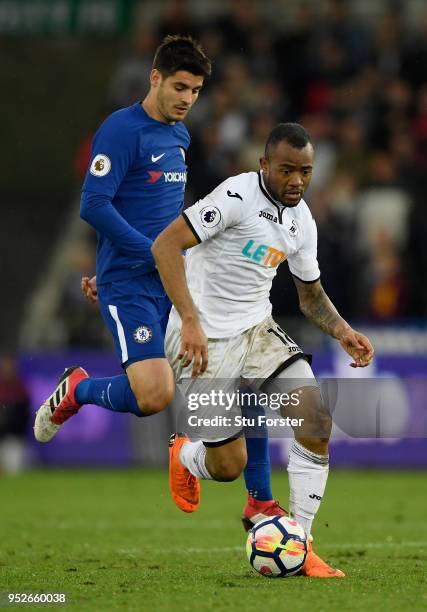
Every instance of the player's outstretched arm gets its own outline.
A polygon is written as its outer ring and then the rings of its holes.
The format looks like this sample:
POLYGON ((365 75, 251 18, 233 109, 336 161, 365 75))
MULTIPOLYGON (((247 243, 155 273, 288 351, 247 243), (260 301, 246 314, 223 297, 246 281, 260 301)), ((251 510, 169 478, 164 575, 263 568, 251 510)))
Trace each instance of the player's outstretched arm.
POLYGON ((353 358, 352 367, 366 367, 371 361, 373 356, 374 350, 368 338, 355 330, 341 317, 324 290, 321 284, 320 280, 310 283, 304 282, 293 276, 298 293, 300 310, 306 317, 323 331, 339 341, 343 349, 353 358))
POLYGON ((157 238, 153 244, 152 251, 164 287, 168 295, 175 306, 182 320, 181 339, 181 345, 178 357, 182 359, 186 356, 183 362, 184 368, 193 362, 192 376, 196 376, 206 370, 208 361, 207 338, 201 327, 196 307, 192 299, 187 285, 184 262, 182 255, 183 251, 197 245, 198 241, 182 217, 180 217, 167 227, 157 238))

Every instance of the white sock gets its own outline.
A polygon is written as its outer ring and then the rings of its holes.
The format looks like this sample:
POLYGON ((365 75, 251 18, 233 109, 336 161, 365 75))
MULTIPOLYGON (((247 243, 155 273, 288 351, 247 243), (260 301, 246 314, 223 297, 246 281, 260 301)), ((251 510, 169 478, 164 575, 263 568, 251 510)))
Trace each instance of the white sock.
POLYGON ((193 475, 200 479, 206 479, 211 480, 213 479, 207 469, 205 464, 206 452, 206 448, 201 440, 196 442, 185 442, 181 448, 179 457, 181 462, 190 472, 193 475))
POLYGON ((287 468, 290 488, 289 510, 291 514, 303 527, 308 537, 311 532, 311 528, 314 517, 318 510, 325 490, 329 469, 329 456, 319 455, 310 451, 294 440, 290 450, 288 466, 287 468))

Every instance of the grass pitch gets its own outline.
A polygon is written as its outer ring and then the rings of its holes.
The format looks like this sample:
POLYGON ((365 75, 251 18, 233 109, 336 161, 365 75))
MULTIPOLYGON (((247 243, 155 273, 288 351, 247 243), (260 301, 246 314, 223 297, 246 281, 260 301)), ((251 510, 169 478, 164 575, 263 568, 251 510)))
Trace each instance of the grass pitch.
MULTIPOLYGON (((244 500, 243 480, 232 483, 202 483, 202 504, 196 514, 186 515, 177 510, 168 495, 167 473, 141 470, 126 471, 60 471, 32 472, 21 476, 0 478, 0 592, 67 592, 66 608, 85 611, 123 610, 136 611, 243 611, 359 611, 419 610, 427 608, 426 560, 427 538, 425 474, 410 472, 331 472, 324 501, 315 522, 314 534, 317 552, 348 574, 345 580, 324 580, 295 577, 284 579, 268 579, 254 573, 246 560, 244 548, 245 536, 238 519, 244 500)), ((284 502, 287 497, 287 477, 285 472, 276 472, 273 483, 275 492, 284 502)), ((42 610, 48 606, 26 604, 25 609, 42 610)))

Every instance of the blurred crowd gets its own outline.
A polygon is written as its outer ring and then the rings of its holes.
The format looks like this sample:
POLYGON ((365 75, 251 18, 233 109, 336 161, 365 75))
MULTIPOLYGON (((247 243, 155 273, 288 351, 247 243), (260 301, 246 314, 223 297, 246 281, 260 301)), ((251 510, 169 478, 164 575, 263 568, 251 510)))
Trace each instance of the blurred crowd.
MULTIPOLYGON (((427 185, 427 11, 417 25, 410 28, 404 14, 405 3, 389 3, 390 10, 376 21, 355 18, 346 0, 327 0, 320 16, 312 4, 296 3, 293 17, 286 23, 274 23, 265 16, 261 3, 242 0, 228 2, 228 11, 204 21, 195 18, 186 0, 167 2, 155 28, 139 27, 133 34, 129 48, 113 69, 105 106, 110 111, 142 99, 148 88, 148 77, 155 48, 165 34, 184 33, 196 36, 214 62, 213 74, 186 122, 193 140, 188 156, 189 174, 186 203, 191 204, 231 174, 257 169, 266 137, 278 121, 300 121, 310 132, 315 144, 315 173, 306 197, 319 229, 319 258, 324 286, 339 309, 349 318, 386 323, 401 318, 421 318, 427 313, 427 213, 423 204, 427 185)), ((296 314, 295 298, 289 296, 291 282, 286 269, 280 271, 273 292, 276 316, 296 314)), ((87 165, 91 140, 85 138, 75 160, 76 175, 81 182, 87 165)))
POLYGON ((26 447, 26 437, 30 424, 30 395, 25 381, 20 372, 15 356, 11 354, 2 354, 0 358, 0 474, 5 473, 16 473, 23 469, 29 461, 26 447))

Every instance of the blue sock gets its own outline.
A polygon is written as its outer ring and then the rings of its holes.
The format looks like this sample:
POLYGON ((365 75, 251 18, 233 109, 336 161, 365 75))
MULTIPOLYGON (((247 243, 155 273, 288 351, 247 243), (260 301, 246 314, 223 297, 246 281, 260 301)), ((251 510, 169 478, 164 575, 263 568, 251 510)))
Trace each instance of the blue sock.
MULTIPOLYGON (((247 464, 244 473, 245 484, 249 495, 260 501, 267 501, 273 499, 270 479, 271 475, 268 442, 268 431, 265 424, 250 428, 245 428, 246 442, 248 458, 247 464)), ((241 409, 244 417, 257 419, 257 416, 265 414, 263 407, 258 405, 251 405, 247 406, 243 405, 241 409)))
POLYGON ((94 404, 115 412, 132 413, 139 417, 143 416, 139 408, 135 397, 131 389, 127 375, 124 374, 113 377, 105 378, 90 378, 82 380, 76 387, 75 395, 76 399, 79 404, 94 404))

